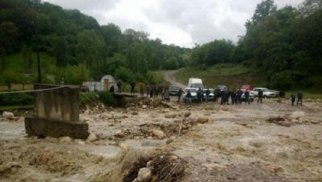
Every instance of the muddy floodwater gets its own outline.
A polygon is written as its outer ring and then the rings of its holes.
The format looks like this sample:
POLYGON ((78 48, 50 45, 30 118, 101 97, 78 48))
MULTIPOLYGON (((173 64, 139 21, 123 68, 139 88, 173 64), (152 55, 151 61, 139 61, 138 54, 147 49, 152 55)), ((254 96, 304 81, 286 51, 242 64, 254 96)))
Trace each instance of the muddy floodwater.
POLYGON ((249 105, 227 105, 223 106, 213 103, 187 105, 171 102, 172 107, 167 107, 163 105, 154 106, 139 104, 124 108, 109 108, 89 107, 82 112, 80 118, 89 123, 91 136, 86 140, 74 140, 67 137, 57 138, 39 138, 26 136, 24 128, 24 113, 16 114, 14 118, 8 119, 0 115, 0 181, 115 181, 122 181, 122 172, 127 166, 123 159, 132 151, 145 155, 154 151, 171 153, 185 160, 185 169, 184 174, 180 181, 187 182, 226 181, 322 181, 322 103, 315 101, 305 101, 303 107, 293 107, 285 100, 280 101, 264 100, 264 104, 253 103, 249 105))

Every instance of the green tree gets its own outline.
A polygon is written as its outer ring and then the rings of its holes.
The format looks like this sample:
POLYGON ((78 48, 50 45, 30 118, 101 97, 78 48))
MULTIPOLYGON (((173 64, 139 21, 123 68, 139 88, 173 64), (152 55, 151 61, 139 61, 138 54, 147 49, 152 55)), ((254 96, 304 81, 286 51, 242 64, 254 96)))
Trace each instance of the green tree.
POLYGON ((121 38, 122 40, 122 34, 121 30, 117 25, 113 24, 109 24, 101 27, 102 36, 104 37, 105 42, 107 46, 107 52, 109 53, 108 56, 111 56, 113 52, 118 52, 120 48, 121 38))
POLYGON ((65 68, 64 73, 64 78, 65 83, 70 84, 76 84, 80 85, 81 84, 85 81, 89 80, 90 78, 90 72, 88 68, 85 65, 81 64, 80 65, 74 66, 69 66, 65 68))
POLYGON ((18 83, 22 81, 23 80, 23 76, 21 71, 19 71, 12 69, 6 69, 2 74, 4 85, 5 83, 8 87, 10 91, 11 89, 11 84, 16 83, 18 83))
POLYGON ((4 49, 6 53, 10 53, 14 52, 15 49, 17 49, 18 35, 19 34, 18 29, 14 23, 12 22, 2 22, 0 25, 0 46, 4 49))
POLYGON ((95 68, 99 67, 103 59, 103 52, 105 47, 106 47, 102 36, 93 30, 85 30, 81 32, 80 32, 77 37, 77 58, 82 61, 84 61, 81 63, 83 63, 90 68, 95 68))
POLYGON ((252 23, 256 25, 256 24, 264 21, 266 17, 270 16, 271 15, 276 11, 276 5, 274 5, 274 1, 272 0, 267 0, 263 1, 259 4, 257 6, 254 14, 252 18, 252 23))
POLYGON ((223 40, 216 40, 198 47, 193 50, 191 58, 194 65, 212 65, 221 63, 225 63, 232 62, 232 57, 233 51, 235 47, 232 43, 231 41, 223 40))

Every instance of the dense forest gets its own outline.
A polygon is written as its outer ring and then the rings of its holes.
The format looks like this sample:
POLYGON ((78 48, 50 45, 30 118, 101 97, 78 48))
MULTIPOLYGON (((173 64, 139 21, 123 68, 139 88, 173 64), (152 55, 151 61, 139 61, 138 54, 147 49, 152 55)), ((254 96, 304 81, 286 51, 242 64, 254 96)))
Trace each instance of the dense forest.
POLYGON ((39 55, 42 75, 42 82, 49 83, 69 83, 78 84, 85 80, 97 80, 105 74, 111 74, 124 81, 131 81, 158 82, 158 78, 153 71, 163 69, 176 69, 187 65, 204 69, 212 65, 226 63, 242 64, 264 75, 266 80, 270 87, 286 90, 301 88, 312 88, 316 90, 322 90, 322 0, 306 0, 297 8, 289 6, 278 9, 272 0, 262 1, 257 7, 252 18, 245 23, 246 34, 240 37, 239 41, 235 43, 229 40, 216 40, 202 45, 198 45, 192 49, 183 48, 173 45, 164 45, 160 39, 149 39, 148 33, 129 29, 122 31, 116 24, 99 25, 95 19, 81 13, 77 10, 67 10, 55 5, 37 0, 0 0, 0 83, 4 84, 15 83, 32 83, 37 82, 37 55, 39 55))
POLYGON ((194 48, 191 56, 190 65, 195 66, 206 67, 220 63, 232 63, 243 64, 249 67, 253 67, 257 71, 265 75, 268 86, 284 90, 302 88, 306 89, 311 88, 322 90, 322 0, 307 0, 297 8, 287 6, 278 10, 273 0, 265 0, 258 5, 252 18, 245 23, 246 29, 246 34, 240 38, 237 45, 228 40, 216 40, 206 44, 198 46, 194 48))
POLYGON ((100 26, 94 18, 85 15, 76 10, 65 10, 58 6, 38 0, 0 0, 0 81, 2 84, 19 83, 23 82, 30 83, 37 82, 37 54, 39 55, 42 79, 41 81, 47 83, 69 83, 78 84, 85 80, 99 80, 104 74, 111 74, 124 81, 136 81, 157 82, 158 79, 152 71, 162 69, 175 69, 183 66, 186 61, 189 49, 185 49, 174 45, 165 45, 158 39, 153 40, 149 38, 148 33, 129 29, 122 32, 120 28, 114 24, 109 24, 100 26))

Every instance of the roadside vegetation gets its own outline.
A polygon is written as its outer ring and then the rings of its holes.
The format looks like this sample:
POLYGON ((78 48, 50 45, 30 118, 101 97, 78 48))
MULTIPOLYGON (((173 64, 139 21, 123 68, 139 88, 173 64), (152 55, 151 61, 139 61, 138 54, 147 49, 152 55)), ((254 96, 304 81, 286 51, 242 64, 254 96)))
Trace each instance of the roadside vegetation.
MULTIPOLYGON (((179 69, 175 76, 181 83, 187 84, 189 78, 195 77, 203 79, 204 85, 208 88, 213 88, 219 85, 225 85, 232 89, 236 89, 241 87, 239 86, 246 84, 250 84, 257 87, 270 87, 270 85, 265 79, 265 75, 262 73, 252 68, 248 67, 238 64, 218 64, 208 68, 196 68, 190 67, 179 69)), ((289 98, 292 92, 296 93, 299 91, 303 92, 305 98, 318 99, 322 99, 322 92, 318 92, 318 90, 306 89, 294 89, 287 91, 285 97, 289 98)))
POLYGON ((226 85, 232 88, 239 88, 242 84, 253 83, 257 85, 261 85, 266 86, 266 83, 263 82, 263 76, 253 70, 241 65, 235 64, 218 64, 211 67, 202 69, 200 68, 186 67, 188 68, 180 69, 176 74, 176 78, 181 82, 185 84, 187 83, 189 78, 194 77, 201 78, 203 81, 206 87, 213 88, 219 85, 226 85))

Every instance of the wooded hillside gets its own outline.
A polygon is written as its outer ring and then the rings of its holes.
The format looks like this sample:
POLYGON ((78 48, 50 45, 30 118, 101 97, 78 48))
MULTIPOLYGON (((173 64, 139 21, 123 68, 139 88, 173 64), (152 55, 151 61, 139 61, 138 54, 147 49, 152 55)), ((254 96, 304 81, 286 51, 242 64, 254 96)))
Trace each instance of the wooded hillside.
POLYGON ((148 33, 129 29, 122 32, 120 28, 114 24, 109 24, 100 26, 94 18, 83 14, 76 10, 67 10, 55 5, 37 0, 0 0, 0 52, 1 56, 0 63, 0 82, 5 83, 24 82, 28 82, 32 83, 37 81, 36 56, 36 52, 41 52, 40 56, 42 72, 43 77, 42 82, 59 83, 63 82, 68 83, 78 84, 85 80, 93 79, 97 80, 106 74, 111 74, 124 81, 136 81, 157 82, 155 75, 150 71, 161 69, 175 69, 183 66, 187 56, 186 54, 188 50, 174 45, 165 45, 158 39, 153 40, 149 38, 148 33))

